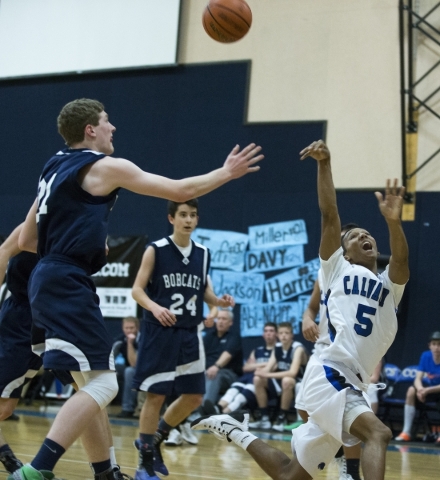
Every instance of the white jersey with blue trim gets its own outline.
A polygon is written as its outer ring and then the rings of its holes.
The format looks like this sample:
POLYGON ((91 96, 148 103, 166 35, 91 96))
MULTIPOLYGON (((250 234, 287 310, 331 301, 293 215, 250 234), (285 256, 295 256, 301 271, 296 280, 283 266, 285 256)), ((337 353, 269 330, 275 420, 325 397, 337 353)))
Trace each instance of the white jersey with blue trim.
POLYGON ((369 383, 369 379, 375 368, 387 351, 394 340, 397 330, 397 320, 396 313, 398 305, 402 297, 405 286, 396 284, 389 279, 388 268, 382 273, 377 275, 363 266, 350 264, 343 256, 342 246, 326 261, 321 259, 322 279, 322 284, 326 297, 326 316, 331 344, 323 347, 319 354, 320 359, 325 363, 326 359, 343 364, 350 368, 355 374, 359 374, 364 383, 369 383))

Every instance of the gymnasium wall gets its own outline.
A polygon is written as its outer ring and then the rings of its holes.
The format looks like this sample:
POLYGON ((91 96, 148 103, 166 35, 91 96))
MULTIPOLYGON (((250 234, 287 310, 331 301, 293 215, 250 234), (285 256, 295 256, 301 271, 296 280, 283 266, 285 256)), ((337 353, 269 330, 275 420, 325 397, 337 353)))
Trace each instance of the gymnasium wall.
MULTIPOLYGON (((251 65, 247 61, 176 67, 145 71, 0 82, 0 95, 2 131, 2 174, 0 178, 0 203, 2 207, 1 234, 7 234, 23 219, 35 196, 38 177, 45 160, 64 145, 57 133, 55 120, 61 106, 71 99, 86 96, 100 99, 106 106, 111 121, 117 128, 114 140, 117 155, 131 159, 143 169, 176 178, 203 173, 220 166, 233 146, 238 143, 242 146, 252 141, 262 145, 266 156, 259 173, 250 175, 226 185, 200 200, 200 227, 247 232, 247 226, 303 218, 307 224, 309 243, 305 249, 305 259, 315 258, 318 249, 320 225, 316 194, 316 166, 314 161, 299 162, 297 152, 316 138, 325 137, 326 122, 290 122, 246 123, 247 91, 251 65)), ((400 316, 401 330, 388 358, 399 364, 414 363, 425 346, 430 330, 440 329, 440 323, 436 317, 439 307, 435 290, 440 278, 433 255, 440 232, 440 200, 438 192, 418 195, 416 221, 405 225, 411 249, 412 277, 400 316)), ((110 233, 117 235, 147 234, 152 241, 171 232, 166 216, 166 201, 141 197, 122 190, 110 221, 110 233)), ((385 224, 378 211, 373 192, 368 190, 339 192, 339 203, 343 222, 354 221, 371 230, 377 238, 382 254, 389 253, 385 224)), ((246 351, 252 346, 252 341, 244 341, 246 351)))

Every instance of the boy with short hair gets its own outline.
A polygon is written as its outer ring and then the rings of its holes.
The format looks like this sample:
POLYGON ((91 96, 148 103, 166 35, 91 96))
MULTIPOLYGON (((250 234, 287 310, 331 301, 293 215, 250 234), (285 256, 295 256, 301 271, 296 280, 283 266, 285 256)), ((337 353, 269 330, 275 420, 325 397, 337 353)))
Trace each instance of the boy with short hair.
POLYGON ((168 436, 171 429, 177 426, 195 409, 201 404, 205 388, 205 358, 203 344, 200 334, 203 320, 203 301, 211 306, 226 307, 234 306, 235 302, 229 294, 219 298, 215 295, 208 280, 210 261, 209 249, 191 240, 191 235, 198 223, 198 199, 194 199, 181 203, 168 201, 168 220, 173 226, 173 234, 148 245, 133 286, 133 298, 144 308, 137 364, 133 387, 148 393, 140 415, 140 434, 136 444, 139 449, 139 465, 135 476, 136 480, 158 479, 155 472, 167 475, 168 471, 163 462, 160 445, 168 436), (160 410, 166 397, 174 393, 180 396, 169 405, 159 423, 160 410))

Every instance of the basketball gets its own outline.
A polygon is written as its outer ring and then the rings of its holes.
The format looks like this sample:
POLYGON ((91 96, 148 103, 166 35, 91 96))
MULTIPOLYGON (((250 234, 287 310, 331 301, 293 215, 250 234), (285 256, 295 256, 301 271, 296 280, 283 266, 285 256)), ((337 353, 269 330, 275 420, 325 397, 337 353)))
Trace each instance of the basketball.
POLYGON ((213 39, 222 43, 232 43, 244 37, 250 29, 252 21, 252 13, 248 4, 243 0, 211 0, 206 7, 203 13, 203 26, 208 35, 213 39))

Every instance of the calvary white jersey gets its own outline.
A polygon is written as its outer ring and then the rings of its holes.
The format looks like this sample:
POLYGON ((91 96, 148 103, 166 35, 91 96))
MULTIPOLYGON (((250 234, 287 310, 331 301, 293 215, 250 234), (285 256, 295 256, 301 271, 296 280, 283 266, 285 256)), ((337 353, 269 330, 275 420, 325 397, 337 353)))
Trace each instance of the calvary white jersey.
POLYGON ((326 313, 325 298, 325 293, 323 283, 322 271, 323 270, 319 269, 317 279, 320 291, 320 298, 319 321, 319 335, 318 339, 315 344, 314 353, 319 355, 323 346, 328 346, 331 342, 329 333, 326 313))
POLYGON ((326 359, 344 364, 355 373, 360 375, 364 383, 369 383, 369 379, 374 369, 385 354, 394 340, 397 330, 397 320, 396 313, 398 305, 402 297, 405 285, 396 285, 389 279, 388 268, 381 274, 375 274, 363 266, 350 264, 343 256, 341 246, 327 261, 321 260, 322 284, 326 297, 326 315, 331 344, 323 347, 319 354, 320 359, 325 362, 326 359))

